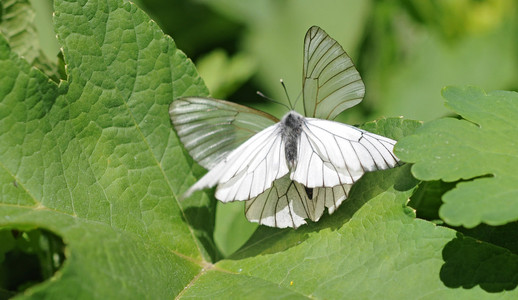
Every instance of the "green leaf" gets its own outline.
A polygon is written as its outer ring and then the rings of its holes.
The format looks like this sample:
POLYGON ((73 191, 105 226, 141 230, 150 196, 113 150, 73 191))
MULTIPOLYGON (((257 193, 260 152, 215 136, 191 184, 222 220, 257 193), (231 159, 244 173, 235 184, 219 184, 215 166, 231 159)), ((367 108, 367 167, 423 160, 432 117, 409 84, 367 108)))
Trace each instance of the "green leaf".
POLYGON ((514 253, 518 253, 518 242, 515 234, 518 230, 518 222, 514 222, 501 226, 491 226, 484 224, 482 224, 474 228, 469 229, 461 227, 457 230, 462 233, 478 240, 486 242, 509 250, 514 253))
POLYGON ((230 255, 240 248, 252 235, 257 228, 259 224, 250 222, 247 220, 244 213, 245 209, 245 202, 241 201, 237 201, 228 203, 217 202, 216 221, 214 233, 214 239, 223 256, 226 257, 230 255))
POLYGON ((483 90, 473 87, 458 88, 451 87, 443 89, 443 95, 449 108, 464 119, 445 118, 427 123, 412 136, 406 138, 396 145, 396 154, 404 161, 416 163, 411 170, 417 179, 453 181, 464 179, 473 179, 468 182, 461 182, 452 190, 443 196, 444 205, 440 208, 440 215, 447 223, 456 226, 474 227, 482 222, 492 225, 501 225, 518 219, 518 191, 516 183, 518 179, 516 172, 518 161, 515 142, 518 138, 516 129, 518 125, 518 93, 497 91, 486 94, 483 90))
POLYGON ((4 39, 0 39, 0 100, 0 183, 3 191, 0 195, 0 227, 23 228, 28 224, 37 228, 45 228, 62 237, 66 245, 67 258, 63 267, 52 280, 27 290, 25 296, 60 295, 65 298, 74 298, 78 295, 89 298, 166 298, 181 291, 202 267, 194 261, 218 257, 211 238, 213 209, 206 198, 179 203, 174 196, 194 181, 191 169, 192 161, 182 149, 171 128, 167 110, 172 99, 184 95, 205 95, 207 91, 192 64, 144 13, 131 3, 111 0, 107 1, 55 1, 55 25, 64 54, 69 80, 58 86, 15 54, 4 39), (197 220, 203 211, 207 212, 203 220, 197 220))
MULTIPOLYGON (((268 290, 273 290, 281 297, 292 291, 298 293, 290 297, 301 295, 309 298, 324 299, 342 298, 346 299, 369 298, 399 299, 432 297, 449 299, 487 297, 491 296, 479 287, 483 287, 494 292, 517 284, 509 274, 516 270, 510 265, 505 267, 505 275, 497 278, 502 281, 490 286, 483 272, 476 278, 451 276, 451 266, 443 264, 442 250, 446 246, 460 254, 471 249, 455 243, 455 231, 415 218, 413 211, 404 206, 417 183, 409 174, 410 164, 399 168, 367 174, 353 186, 349 200, 333 215, 324 217, 317 223, 312 223, 294 231, 260 227, 244 247, 229 258, 218 262, 213 269, 201 273, 199 277, 182 296, 203 298, 209 295, 244 295, 248 298, 264 298, 268 290), (449 289, 448 286, 458 286, 459 277, 470 289, 449 289), (409 282, 408 288, 401 288, 400 282, 409 282), (226 272, 237 273, 232 280, 226 272), (227 287, 231 283, 238 288, 234 290, 227 287), (265 286, 265 281, 270 282, 272 286, 265 286)), ((377 133, 382 133, 394 138, 399 138, 412 132, 421 123, 398 119, 388 119, 369 123, 362 127, 377 133)), ((489 244, 483 244, 488 250, 486 256, 499 255, 502 249, 489 244)), ((473 259, 463 259, 474 269, 478 262, 473 259)), ((456 263, 456 257, 448 257, 447 264, 456 263)))
POLYGON ((395 140, 399 140, 409 134, 414 132, 418 128, 422 126, 422 122, 411 120, 406 120, 402 118, 383 118, 378 120, 372 121, 359 126, 362 129, 381 135, 389 137, 395 140))

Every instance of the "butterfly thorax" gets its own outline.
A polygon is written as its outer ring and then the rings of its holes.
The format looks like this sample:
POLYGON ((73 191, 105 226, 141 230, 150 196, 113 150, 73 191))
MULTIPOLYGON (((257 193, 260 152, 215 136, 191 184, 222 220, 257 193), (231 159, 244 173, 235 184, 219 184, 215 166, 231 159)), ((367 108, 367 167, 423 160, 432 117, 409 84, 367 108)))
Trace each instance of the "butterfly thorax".
POLYGON ((298 147, 299 139, 302 131, 302 127, 304 122, 304 117, 296 112, 294 111, 290 111, 282 118, 280 127, 282 138, 284 142, 285 146, 285 153, 286 159, 288 163, 289 168, 292 169, 295 167, 297 159, 298 147))

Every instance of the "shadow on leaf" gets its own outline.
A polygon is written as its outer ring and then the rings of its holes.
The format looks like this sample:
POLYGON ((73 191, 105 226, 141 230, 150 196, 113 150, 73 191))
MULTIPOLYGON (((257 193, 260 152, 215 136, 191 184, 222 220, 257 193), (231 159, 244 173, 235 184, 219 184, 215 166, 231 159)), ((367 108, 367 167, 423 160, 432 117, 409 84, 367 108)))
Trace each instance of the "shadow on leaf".
POLYGON ((184 209, 184 213, 187 219, 186 221, 193 230, 198 240, 202 245, 205 250, 210 257, 211 261, 215 262, 222 258, 222 256, 217 249, 213 239, 212 234, 214 231, 214 218, 213 209, 210 209, 205 206, 200 207, 192 206, 184 209))
POLYGON ((478 285, 487 292, 495 293, 515 289, 518 284, 518 256, 507 249, 503 248, 468 237, 458 233, 456 238, 445 245, 442 254, 445 262, 440 271, 440 277, 444 284, 449 287, 454 288, 462 287, 468 289, 472 288, 478 285))
MULTIPOLYGON (((319 223, 322 222, 318 229, 330 228, 336 231, 352 218, 357 211, 369 201, 383 193, 393 189, 399 192, 406 192, 413 189, 417 186, 418 182, 410 173, 411 165, 407 164, 396 168, 374 172, 367 173, 353 185, 348 200, 332 215, 325 215, 319 223)), ((406 202, 401 204, 406 204, 406 202)))
POLYGON ((518 242, 515 233, 518 232, 518 222, 512 222, 507 224, 499 226, 492 226, 485 224, 481 224, 473 228, 468 229, 463 227, 454 227, 454 229, 460 232, 466 236, 468 236, 478 240, 483 241, 496 246, 505 248, 509 250, 514 254, 518 255, 518 242))

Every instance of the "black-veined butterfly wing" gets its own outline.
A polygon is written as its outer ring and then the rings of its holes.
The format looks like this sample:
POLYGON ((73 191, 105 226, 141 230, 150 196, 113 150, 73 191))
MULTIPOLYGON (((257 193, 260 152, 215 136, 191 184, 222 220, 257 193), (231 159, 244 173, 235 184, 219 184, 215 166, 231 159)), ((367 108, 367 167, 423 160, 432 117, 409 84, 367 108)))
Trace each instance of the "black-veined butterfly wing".
POLYGON ((365 87, 362 80, 351 59, 336 40, 332 39, 326 32, 317 26, 312 26, 306 34, 304 44, 303 81, 303 94, 305 117, 311 117, 332 120, 343 111, 357 104, 362 100, 365 93, 365 87))
POLYGON ((246 141, 255 134, 279 121, 278 119, 266 113, 228 101, 198 97, 177 98, 170 106, 169 112, 172 122, 181 141, 191 156, 203 167, 210 170, 230 152, 246 141))

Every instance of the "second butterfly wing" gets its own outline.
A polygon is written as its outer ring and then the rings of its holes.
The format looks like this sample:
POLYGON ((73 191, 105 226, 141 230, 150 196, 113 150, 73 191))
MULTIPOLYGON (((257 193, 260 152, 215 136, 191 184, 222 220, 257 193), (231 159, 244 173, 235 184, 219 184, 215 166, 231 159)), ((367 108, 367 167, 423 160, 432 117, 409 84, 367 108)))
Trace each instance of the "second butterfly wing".
POLYGON ((304 116, 322 119, 332 120, 339 114, 345 110, 361 102, 365 93, 365 86, 351 59, 337 41, 332 38, 323 30, 317 26, 313 26, 307 31, 304 42, 303 83, 304 116))

